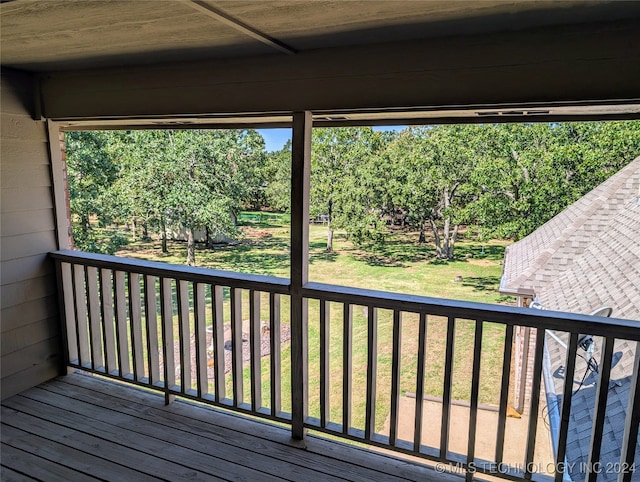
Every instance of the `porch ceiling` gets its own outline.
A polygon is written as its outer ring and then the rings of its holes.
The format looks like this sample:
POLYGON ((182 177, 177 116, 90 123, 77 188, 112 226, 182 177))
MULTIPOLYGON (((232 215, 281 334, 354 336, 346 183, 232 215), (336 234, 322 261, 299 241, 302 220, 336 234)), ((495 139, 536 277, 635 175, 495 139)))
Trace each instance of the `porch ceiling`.
POLYGON ((547 26, 608 21, 637 17, 640 7, 636 2, 588 1, 570 0, 561 2, 529 0, 515 2, 502 0, 468 1, 415 0, 411 1, 261 0, 188 0, 164 1, 87 0, 72 2, 61 0, 16 0, 1 4, 2 66, 37 72, 85 69, 183 61, 217 60, 249 56, 279 55, 333 47, 342 47, 440 37, 479 34, 547 26))

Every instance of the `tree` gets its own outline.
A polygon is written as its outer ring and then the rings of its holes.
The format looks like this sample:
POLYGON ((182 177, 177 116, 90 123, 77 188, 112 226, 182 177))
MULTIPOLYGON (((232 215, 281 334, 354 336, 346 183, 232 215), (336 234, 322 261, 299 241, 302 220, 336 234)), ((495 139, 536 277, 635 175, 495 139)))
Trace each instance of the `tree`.
POLYGON ((236 234, 235 226, 239 209, 256 191, 255 179, 248 175, 246 167, 254 164, 254 156, 262 156, 264 151, 264 141, 253 131, 226 130, 228 131, 174 131, 171 146, 170 157, 178 165, 182 167, 185 174, 175 179, 169 198, 172 209, 172 218, 184 225, 188 235, 188 251, 187 264, 195 264, 195 229, 206 229, 214 236, 236 234))
POLYGON ((558 156, 562 161, 562 168, 571 187, 570 199, 576 200, 604 181, 625 166, 640 154, 640 121, 623 121, 621 122, 576 122, 555 124, 554 128, 560 141, 558 147, 558 156))
POLYGON ((78 248, 85 251, 113 254, 119 247, 126 243, 126 238, 108 227, 120 216, 117 205, 107 202, 111 188, 119 174, 119 167, 115 159, 112 147, 116 134, 104 131, 70 131, 65 134, 66 148, 66 158, 70 199, 71 220, 74 245, 78 248))
POLYGON ((290 212, 291 194, 291 141, 287 141, 285 145, 281 150, 272 152, 267 155, 263 173, 265 184, 265 204, 273 210, 281 212, 290 212))
POLYGON ((226 133, 232 135, 235 145, 229 152, 233 153, 230 162, 235 174, 238 178, 233 185, 240 188, 236 195, 239 201, 239 207, 245 209, 260 210, 267 205, 266 189, 268 184, 268 173, 266 169, 268 155, 265 149, 265 143, 263 137, 255 130, 246 130, 244 131, 233 131, 226 133))
POLYGON ((482 148, 477 159, 477 168, 473 172, 473 184, 476 190, 476 199, 472 208, 476 222, 483 224, 489 233, 497 237, 519 239, 529 234, 624 166, 640 153, 640 122, 583 122, 577 123, 502 124, 482 126, 479 136, 482 148))
POLYGON ((469 181, 474 163, 476 126, 456 126, 444 125, 440 126, 409 128, 402 132, 395 141, 391 143, 383 156, 381 164, 387 175, 386 204, 388 210, 401 210, 406 214, 410 222, 420 229, 419 242, 426 242, 426 230, 432 231, 437 257, 452 260, 460 223, 464 221, 466 215, 465 208, 469 201, 469 181))
POLYGON ((166 165, 165 153, 167 141, 167 131, 136 130, 123 132, 114 146, 121 169, 121 173, 111 189, 111 201, 114 205, 118 205, 121 211, 131 223, 135 233, 135 227, 138 220, 147 228, 158 231, 162 237, 162 252, 167 253, 166 206, 167 189, 168 183, 167 174, 171 172, 171 166, 166 165))
POLYGON ((205 230, 211 237, 236 235, 235 221, 240 208, 254 201, 261 188, 261 180, 254 175, 264 156, 264 141, 256 131, 224 130, 166 130, 161 131, 133 131, 120 146, 120 153, 127 168, 117 185, 119 194, 130 215, 140 216, 148 223, 158 226, 163 236, 163 249, 166 249, 166 232, 168 227, 184 228, 187 238, 187 265, 195 264, 196 230, 205 230))
POLYGON ((321 128, 313 131, 312 144, 310 216, 325 215, 327 220, 327 241, 326 252, 333 251, 333 236, 335 228, 344 228, 351 237, 357 242, 376 235, 380 217, 376 210, 377 203, 371 202, 371 176, 367 176, 372 160, 386 143, 388 136, 370 128, 321 128))
POLYGON ((488 230, 500 237, 517 238, 543 223, 544 213, 548 212, 550 203, 566 204, 559 198, 563 196, 562 183, 557 174, 553 156, 555 139, 548 124, 500 124, 481 126, 479 134, 483 148, 477 159, 477 168, 473 174, 473 183, 476 188, 477 199, 474 206, 474 212, 476 219, 481 221, 488 230))

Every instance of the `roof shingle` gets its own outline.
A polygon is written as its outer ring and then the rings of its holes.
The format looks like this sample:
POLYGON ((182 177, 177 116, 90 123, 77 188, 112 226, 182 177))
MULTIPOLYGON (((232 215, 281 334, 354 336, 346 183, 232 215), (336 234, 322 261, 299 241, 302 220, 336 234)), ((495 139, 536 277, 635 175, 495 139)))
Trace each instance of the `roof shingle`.
POLYGON ((640 319, 640 201, 640 156, 623 169, 525 238, 507 248, 500 291, 505 293, 530 295, 534 293, 545 307, 556 310, 588 313, 603 305, 612 306, 615 318, 640 319))
MULTIPOLYGON (((507 248, 500 290, 505 293, 538 296, 542 308, 557 311, 589 313, 602 306, 611 306, 615 318, 640 320, 640 156, 623 169, 525 238, 507 248)), ((554 412, 556 418, 560 409, 564 383, 571 383, 573 392, 566 452, 566 460, 572 480, 583 480, 590 447, 598 375, 586 372, 587 366, 579 350, 574 379, 565 381, 568 333, 555 331, 555 336, 545 336, 545 386, 549 413, 554 412)), ((614 349, 601 446, 600 464, 602 468, 616 467, 619 462, 632 377, 636 360, 637 343, 616 338, 614 349)), ((613 481, 617 479, 616 471, 603 471, 598 477, 599 481, 613 481)), ((603 340, 595 337, 595 358, 600 359, 603 340)), ((636 461, 640 460, 640 442, 636 446, 636 461)))

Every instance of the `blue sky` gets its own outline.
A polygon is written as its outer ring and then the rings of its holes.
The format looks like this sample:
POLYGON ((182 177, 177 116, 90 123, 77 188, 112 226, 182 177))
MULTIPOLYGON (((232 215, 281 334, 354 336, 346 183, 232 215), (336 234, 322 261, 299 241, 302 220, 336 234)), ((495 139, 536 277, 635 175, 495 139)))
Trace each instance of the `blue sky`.
MULTIPOLYGON (((265 141, 267 151, 276 151, 282 148, 287 141, 291 139, 291 129, 287 128, 275 128, 271 129, 258 129, 258 131, 263 137, 265 141)), ((407 126, 373 126, 374 131, 382 131, 386 130, 399 131, 405 128, 407 126)))
POLYGON ((287 141, 291 139, 291 128, 275 128, 273 129, 258 129, 258 131, 263 137, 265 141, 267 151, 276 151, 282 148, 287 141))

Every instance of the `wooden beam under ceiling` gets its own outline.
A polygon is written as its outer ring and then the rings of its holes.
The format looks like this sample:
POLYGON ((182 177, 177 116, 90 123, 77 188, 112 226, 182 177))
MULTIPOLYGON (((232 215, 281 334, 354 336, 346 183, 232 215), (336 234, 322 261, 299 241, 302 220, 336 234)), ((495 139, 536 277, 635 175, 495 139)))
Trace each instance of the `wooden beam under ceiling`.
POLYGON ((589 105, 626 103, 640 99, 640 52, 636 47, 640 41, 640 24, 633 20, 598 26, 578 26, 496 34, 303 51, 294 56, 269 56, 231 59, 224 62, 201 62, 66 72, 44 73, 41 79, 44 118, 59 120, 175 115, 190 116, 246 113, 335 112, 366 110, 408 109, 471 106, 573 104, 589 105))
POLYGON ((280 41, 265 34, 235 18, 223 11, 208 4, 202 0, 183 0, 183 3, 189 6, 195 10, 227 25, 242 33, 286 54, 293 55, 298 52, 296 50, 280 41))

